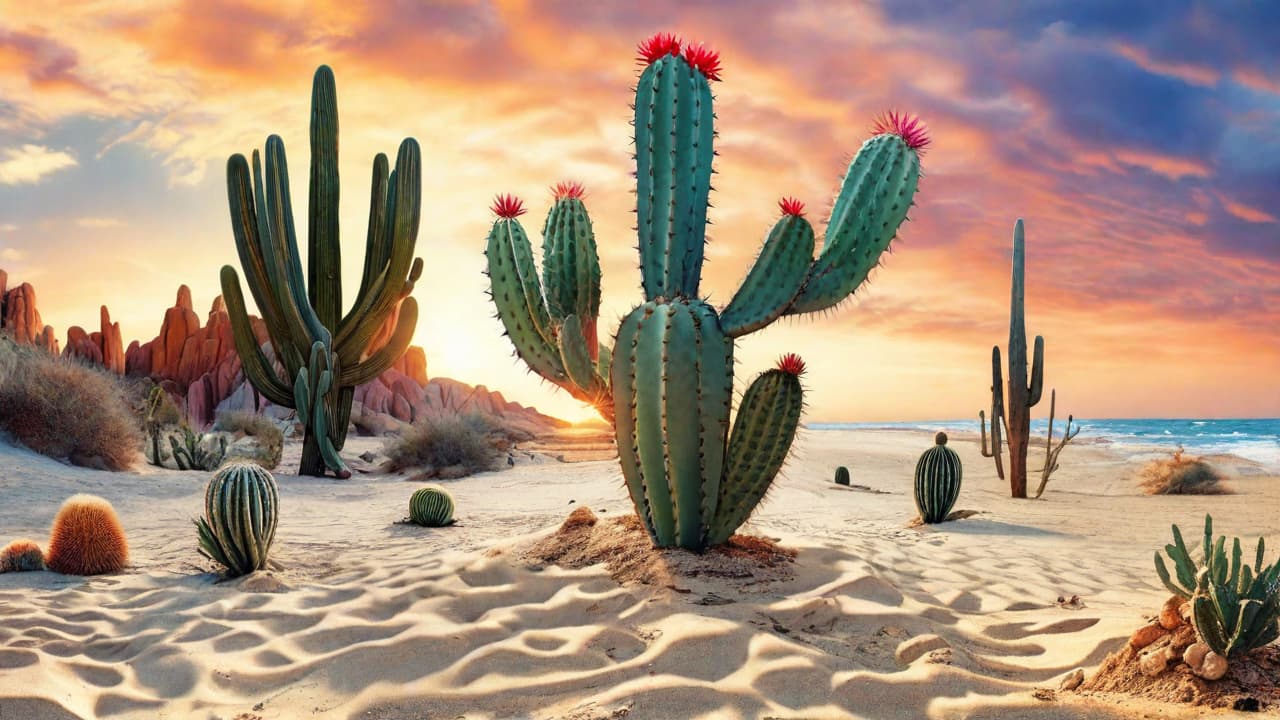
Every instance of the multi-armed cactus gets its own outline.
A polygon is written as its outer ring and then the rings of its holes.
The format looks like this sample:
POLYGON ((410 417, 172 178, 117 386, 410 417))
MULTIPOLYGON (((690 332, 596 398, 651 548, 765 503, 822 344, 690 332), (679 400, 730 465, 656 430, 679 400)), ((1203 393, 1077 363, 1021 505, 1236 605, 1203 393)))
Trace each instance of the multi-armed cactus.
POLYGON ((983 456, 994 457, 998 477, 1004 480, 1002 426, 1006 434, 1010 457, 1009 478, 1012 497, 1027 498, 1027 456, 1030 439, 1031 409, 1042 399, 1044 342, 1042 336, 1035 336, 1030 381, 1027 376, 1027 348, 1024 307, 1025 289, 1025 246, 1023 220, 1019 219, 1015 225, 1013 240, 1010 329, 1008 342, 1009 374, 1006 394, 1002 377, 1000 347, 994 346, 992 352, 992 368, 991 447, 987 445, 985 412, 979 411, 981 430, 981 448, 983 456))
POLYGON ((239 153, 229 158, 227 173, 229 206, 237 249, 252 294, 268 331, 275 359, 285 370, 282 378, 255 339, 235 268, 223 266, 221 283, 245 375, 262 395, 277 405, 298 409, 306 430, 300 474, 323 475, 327 466, 340 477, 351 476, 338 452, 344 445, 355 387, 376 378, 405 352, 417 324, 417 304, 409 295, 422 269, 422 260, 413 257, 419 223, 421 195, 420 151, 416 140, 408 137, 401 143, 394 170, 388 173, 388 158, 380 153, 374 159, 370 215, 362 280, 353 306, 343 315, 339 230, 338 127, 334 76, 326 65, 315 73, 312 95, 308 275, 304 281, 293 218, 284 145, 276 134, 266 141, 265 178, 256 149, 252 157, 252 184, 248 161, 239 153), (388 343, 370 353, 371 341, 399 304, 398 322, 388 343))
POLYGON ((711 82, 719 79, 719 56, 699 44, 683 47, 675 36, 661 34, 640 45, 642 72, 636 89, 635 128, 639 253, 645 301, 623 320, 611 349, 595 341, 600 273, 588 217, 577 186, 561 186, 544 230, 543 288, 529 242, 517 218, 524 208, 511 196, 499 197, 486 251, 494 303, 517 352, 532 370, 599 409, 613 423, 625 481, 637 512, 656 545, 700 549, 726 541, 749 516, 772 483, 792 444, 803 404, 799 377, 805 366, 795 354, 783 357, 777 368, 760 374, 746 391, 730 433, 734 341, 786 315, 820 311, 841 303, 863 283, 907 216, 918 183, 920 149, 929 141, 919 121, 893 112, 884 117, 853 160, 833 206, 820 256, 814 258, 815 238, 800 201, 785 199, 777 222, 737 294, 720 312, 700 297, 714 139, 711 82))

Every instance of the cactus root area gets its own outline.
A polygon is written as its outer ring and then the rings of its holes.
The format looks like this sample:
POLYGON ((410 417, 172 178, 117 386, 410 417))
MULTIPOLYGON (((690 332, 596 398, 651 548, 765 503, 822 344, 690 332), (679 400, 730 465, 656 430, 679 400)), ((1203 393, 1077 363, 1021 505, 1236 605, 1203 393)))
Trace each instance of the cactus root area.
POLYGON ((714 578, 722 596, 728 588, 738 589, 791 579, 797 551, 779 546, 773 539, 740 534, 734 535, 724 544, 700 553, 679 549, 655 549, 638 517, 632 513, 619 517, 601 518, 588 508, 582 507, 573 511, 555 532, 520 550, 520 558, 532 564, 552 564, 566 568, 580 568, 603 563, 614 580, 622 584, 635 583, 665 587, 680 592, 687 592, 690 578, 714 578))

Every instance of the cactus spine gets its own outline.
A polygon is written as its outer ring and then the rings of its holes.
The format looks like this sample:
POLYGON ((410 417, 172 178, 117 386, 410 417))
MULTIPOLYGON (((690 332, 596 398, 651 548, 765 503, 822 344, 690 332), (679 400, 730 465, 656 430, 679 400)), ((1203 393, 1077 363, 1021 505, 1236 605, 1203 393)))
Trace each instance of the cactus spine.
POLYGON ((962 466, 958 454, 946 447, 947 435, 940 431, 936 436, 936 445, 922 454, 916 466, 914 491, 916 507, 923 522, 931 524, 945 521, 958 498, 962 479, 962 466))
POLYGON ((838 485, 846 486, 850 486, 851 482, 850 475, 848 468, 844 466, 838 466, 835 472, 834 483, 838 485))
POLYGON ((394 170, 388 172, 388 158, 380 153, 374 159, 370 214, 362 280, 352 307, 343 315, 339 231, 338 133, 335 84, 331 69, 323 65, 315 73, 312 96, 308 255, 308 273, 305 282, 293 220, 284 145, 276 134, 266 140, 265 179, 257 150, 252 155, 252 183, 249 163, 239 153, 229 158, 227 172, 228 196, 235 241, 247 283, 268 330, 275 359, 285 370, 282 378, 253 335, 237 273, 231 265, 222 267, 221 283, 245 375, 259 392, 277 405, 298 408, 306 429, 300 474, 323 475, 327 466, 340 477, 351 476, 339 453, 345 441, 355 387, 377 377, 404 353, 415 330, 418 309, 410 294, 423 266, 413 255, 420 217, 421 185, 420 151, 416 140, 408 137, 401 143, 394 170), (388 344, 370 353, 371 340, 399 305, 398 322, 388 344))
POLYGON ((414 492, 409 503, 410 521, 415 524, 427 527, 441 527, 453 524, 454 501, 448 492, 437 486, 429 485, 414 492))
POLYGON ((799 376, 805 367, 798 357, 787 355, 777 369, 760 374, 747 390, 731 431, 734 340, 768 325, 783 315, 825 310, 848 298, 865 280, 896 233, 912 203, 920 172, 919 151, 929 142, 921 123, 893 112, 882 119, 850 165, 829 220, 821 254, 814 259, 815 234, 798 201, 788 198, 751 271, 727 306, 719 311, 700 298, 700 286, 715 135, 711 82, 719 79, 719 59, 712 51, 661 33, 639 46, 642 70, 636 89, 635 118, 637 225, 644 302, 623 319, 612 347, 595 342, 599 273, 594 240, 580 193, 556 192, 556 202, 544 226, 544 265, 541 285, 529 241, 517 217, 525 211, 517 199, 500 195, 492 210, 497 214, 486 248, 493 300, 519 357, 535 372, 597 408, 614 426, 624 478, 636 509, 655 544, 700 550, 728 539, 762 499, 790 449, 803 404, 799 376))
POLYGON ((998 477, 1005 478, 1001 457, 1005 443, 1000 436, 1003 425, 1009 450, 1009 479, 1012 497, 1025 499, 1027 495, 1027 454, 1030 441, 1031 409, 1042 399, 1044 342, 1042 336, 1035 336, 1030 380, 1027 375, 1027 349, 1024 308, 1025 290, 1025 243, 1023 219, 1018 219, 1015 225, 1013 241, 1010 329, 1008 342, 1009 374, 1006 393, 1002 377, 999 345, 992 350, 992 373, 991 446, 986 445, 986 416, 980 411, 982 455, 995 458, 998 477))
POLYGON ((235 462, 224 467, 211 478, 206 488, 205 517, 193 520, 198 530, 200 554, 226 567, 229 576, 234 577, 265 569, 277 527, 279 498, 277 485, 272 475, 255 463, 235 462))

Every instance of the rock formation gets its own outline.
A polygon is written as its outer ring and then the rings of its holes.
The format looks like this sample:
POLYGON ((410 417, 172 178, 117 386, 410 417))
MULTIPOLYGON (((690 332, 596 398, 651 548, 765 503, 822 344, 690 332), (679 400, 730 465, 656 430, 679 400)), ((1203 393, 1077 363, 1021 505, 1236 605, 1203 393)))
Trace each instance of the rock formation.
POLYGON ((66 346, 62 353, 64 357, 76 358, 97 364, 118 375, 125 374, 125 356, 119 324, 111 322, 108 308, 104 305, 100 310, 100 331, 89 333, 79 326, 72 326, 68 331, 66 346))
POLYGON ((59 352, 58 343, 52 328, 44 324, 37 309, 35 292, 31 284, 25 283, 10 290, 7 286, 7 273, 0 269, 0 328, 9 333, 18 343, 33 345, 44 348, 55 354, 59 352))

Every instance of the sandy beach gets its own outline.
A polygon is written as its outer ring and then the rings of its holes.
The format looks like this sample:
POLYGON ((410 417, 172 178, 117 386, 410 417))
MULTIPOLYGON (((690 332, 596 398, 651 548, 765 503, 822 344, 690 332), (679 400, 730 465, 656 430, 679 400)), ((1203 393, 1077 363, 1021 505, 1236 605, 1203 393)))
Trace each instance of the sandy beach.
MULTIPOLYGON (((5 444, 0 482, 0 535, 43 539, 62 499, 78 491, 101 495, 115 504, 131 540, 131 566, 122 574, 80 579, 47 572, 0 575, 0 718, 30 720, 73 718, 377 718, 574 718, 1048 718, 1201 717, 1208 711, 1051 691, 1074 668, 1094 669, 1167 597, 1152 570, 1152 551, 1167 541, 1170 520, 1194 530, 1211 510, 1223 532, 1248 538, 1280 535, 1280 482, 1253 462, 1216 457, 1236 494, 1210 497, 1141 496, 1132 477, 1139 463, 1102 444, 1069 447, 1042 501, 1012 501, 971 437, 952 440, 967 469, 958 508, 980 514, 943 525, 912 529, 911 467, 930 435, 906 431, 808 431, 765 504, 744 531, 773 539, 798 553, 775 572, 729 577, 684 572, 700 561, 674 550, 670 586, 616 582, 604 566, 568 569, 531 562, 522 550, 557 527, 575 508, 590 507, 604 522, 631 512, 615 461, 565 462, 523 455, 517 467, 446 482, 458 505, 458 524, 433 530, 399 524, 414 485, 399 475, 358 473, 350 482, 279 474, 282 512, 272 572, 223 583, 198 553, 190 518, 200 512, 205 475, 142 466, 134 473, 110 473, 74 468, 5 444), (835 487, 830 478, 837 463, 849 466, 854 488, 835 487)), ((348 454, 379 448, 377 440, 352 437, 348 454)))

